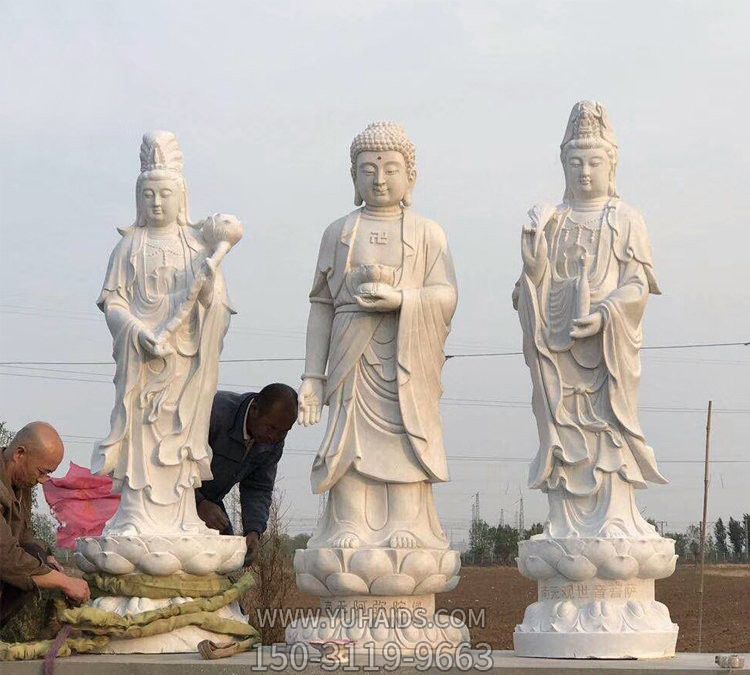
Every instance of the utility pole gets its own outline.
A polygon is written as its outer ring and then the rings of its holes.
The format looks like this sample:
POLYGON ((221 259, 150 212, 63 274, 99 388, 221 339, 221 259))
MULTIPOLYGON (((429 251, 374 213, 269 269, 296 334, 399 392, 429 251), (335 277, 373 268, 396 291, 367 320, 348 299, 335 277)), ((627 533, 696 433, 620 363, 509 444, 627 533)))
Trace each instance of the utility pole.
POLYGON ((700 572, 699 595, 698 634, 698 652, 702 652, 702 631, 703 615, 704 593, 704 570, 707 511, 709 484, 709 458, 712 406, 712 401, 708 402, 705 445, 704 483, 703 510, 700 537, 700 572))
POLYGON ((504 508, 501 508, 500 511, 500 525, 501 527, 504 526, 504 508))

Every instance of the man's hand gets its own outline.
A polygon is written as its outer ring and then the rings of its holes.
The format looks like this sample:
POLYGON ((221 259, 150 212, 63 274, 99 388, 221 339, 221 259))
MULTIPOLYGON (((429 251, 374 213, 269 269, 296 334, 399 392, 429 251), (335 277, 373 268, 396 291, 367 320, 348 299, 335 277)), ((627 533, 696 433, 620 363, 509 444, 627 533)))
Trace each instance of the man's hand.
POLYGON ((246 537, 246 542, 247 550, 244 562, 244 566, 249 566, 256 558, 259 546, 259 534, 256 532, 250 532, 246 537))
POLYGON ((385 283, 364 283, 359 286, 356 292, 355 298, 359 306, 367 311, 386 312, 394 311, 400 308, 402 303, 402 292, 385 283))
POLYGON ((49 555, 46 559, 46 564, 54 570, 60 572, 64 572, 64 569, 57 559, 53 555, 49 555))
POLYGON ((573 327, 570 332, 570 336, 575 339, 580 339, 593 336, 603 329, 603 315, 598 310, 586 316, 573 321, 573 327))
POLYGON ((62 585, 61 589, 66 596, 73 602, 77 604, 82 604, 88 602, 91 596, 88 584, 85 580, 79 578, 69 577, 65 576, 66 582, 62 585))
POLYGON ((305 426, 309 426, 317 424, 320 420, 323 402, 324 390, 324 383, 322 379, 309 377, 304 379, 299 391, 298 400, 298 424, 305 426))
POLYGON ((199 516, 209 528, 223 532, 232 526, 226 514, 221 507, 208 499, 204 499, 197 504, 197 512, 199 516))

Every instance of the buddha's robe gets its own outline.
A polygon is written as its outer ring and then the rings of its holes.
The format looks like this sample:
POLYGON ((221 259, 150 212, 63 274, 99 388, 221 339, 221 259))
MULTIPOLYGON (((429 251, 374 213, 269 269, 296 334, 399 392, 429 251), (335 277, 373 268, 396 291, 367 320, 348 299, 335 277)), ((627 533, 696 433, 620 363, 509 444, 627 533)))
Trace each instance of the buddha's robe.
POLYGON ((371 312, 360 308, 354 297, 358 281, 351 256, 362 210, 357 210, 331 224, 323 234, 310 300, 334 305, 334 313, 328 361, 325 401, 329 407, 327 429, 313 466, 311 481, 315 493, 327 492, 350 468, 378 481, 401 483, 448 481, 448 475, 439 406, 444 347, 457 301, 455 274, 445 235, 438 224, 406 209, 401 230, 402 264, 395 269, 395 287, 402 292, 402 306, 395 312, 371 312))
MULTIPOLYGON (((113 338, 113 356, 116 362, 115 385, 116 392, 109 435, 94 448, 91 471, 113 477, 116 490, 123 492, 123 503, 115 518, 141 529, 150 525, 146 514, 138 513, 152 504, 173 505, 193 499, 192 489, 211 477, 208 432, 212 400, 217 387, 219 358, 231 311, 221 271, 217 271, 212 290, 204 288, 188 317, 168 340, 174 352, 164 358, 156 357, 145 351, 138 339, 140 327, 145 326, 156 335, 176 312, 189 293, 196 276, 208 252, 199 231, 189 226, 178 227, 176 233, 168 238, 151 237, 147 228, 135 226, 121 231, 122 238, 112 252, 102 290, 96 304, 104 313, 113 338)), ((174 519, 184 516, 184 508, 174 512, 174 519)))
POLYGON ((571 209, 562 204, 544 228, 548 254, 536 284, 524 271, 520 279, 518 309, 524 337, 524 356, 531 373, 533 388, 532 402, 541 444, 529 472, 529 486, 547 491, 560 490, 572 495, 586 496, 598 493, 605 478, 616 476, 633 487, 644 488, 647 482, 666 483, 658 470, 652 448, 646 442, 638 418, 637 392, 641 371, 639 351, 642 343, 642 322, 648 295, 660 293, 654 274, 651 249, 643 218, 636 210, 615 198, 604 207, 599 225, 582 229, 577 223, 569 219, 571 209), (600 311, 603 317, 603 331, 586 339, 570 339, 572 320, 590 312, 600 311), (584 248, 591 261, 587 273, 582 274, 575 260, 584 248))

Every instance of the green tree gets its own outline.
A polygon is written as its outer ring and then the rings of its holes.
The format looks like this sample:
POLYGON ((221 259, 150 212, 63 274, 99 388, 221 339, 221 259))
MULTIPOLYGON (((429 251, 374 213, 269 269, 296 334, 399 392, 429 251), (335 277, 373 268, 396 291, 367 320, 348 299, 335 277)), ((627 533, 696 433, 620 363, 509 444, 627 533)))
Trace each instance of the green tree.
POLYGON ((486 521, 481 519, 473 521, 469 533, 469 549, 466 555, 467 562, 474 564, 485 564, 491 561, 496 528, 489 526, 486 521))
POLYGON ((537 523, 533 523, 529 529, 525 530, 523 539, 530 539, 534 535, 538 534, 542 534, 544 530, 543 524, 538 522, 537 523))
POLYGON ((519 542, 518 530, 508 525, 497 526, 494 541, 494 553, 498 562, 505 565, 511 565, 515 563, 515 559, 518 554, 518 540, 519 542))
POLYGON ((727 531, 725 526, 721 517, 719 517, 714 526, 714 536, 717 553, 724 559, 728 558, 729 554, 729 551, 727 543, 727 531))
POLYGON ((742 558, 742 552, 745 544, 746 534, 742 523, 730 516, 728 531, 733 550, 735 560, 739 562, 742 558))

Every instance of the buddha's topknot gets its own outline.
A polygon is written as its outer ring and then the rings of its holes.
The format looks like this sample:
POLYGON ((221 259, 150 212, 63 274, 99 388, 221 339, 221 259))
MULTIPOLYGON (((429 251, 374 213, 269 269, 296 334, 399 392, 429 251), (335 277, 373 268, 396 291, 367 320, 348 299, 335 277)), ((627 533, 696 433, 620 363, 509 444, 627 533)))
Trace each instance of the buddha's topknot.
POLYGON ((405 130, 400 125, 393 122, 375 122, 368 125, 365 130, 358 134, 352 142, 350 149, 351 168, 352 176, 355 177, 356 169, 356 159, 359 153, 366 151, 378 152, 395 151, 401 153, 404 158, 409 179, 413 181, 416 177, 416 155, 415 146, 406 134, 405 130))

